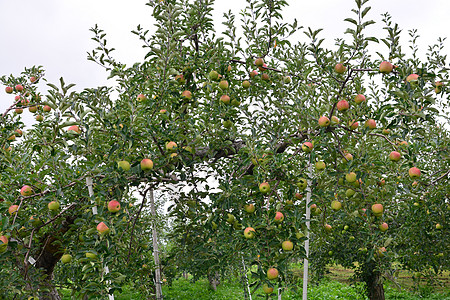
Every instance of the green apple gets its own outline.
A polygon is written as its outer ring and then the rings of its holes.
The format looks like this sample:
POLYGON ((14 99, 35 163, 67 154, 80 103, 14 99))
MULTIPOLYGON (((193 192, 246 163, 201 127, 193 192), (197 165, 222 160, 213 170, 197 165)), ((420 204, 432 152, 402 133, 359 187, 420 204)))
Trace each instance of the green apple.
POLYGON ((279 273, 277 269, 275 268, 270 268, 269 270, 268 268, 267 275, 267 279, 272 280, 276 279, 278 277, 279 273))
POLYGON ((316 170, 320 171, 325 169, 326 165, 325 166, 325 162, 321 161, 317 161, 315 164, 315 166, 316 170))
POLYGON ((58 210, 60 206, 59 202, 55 201, 52 201, 48 203, 48 209, 53 211, 58 210))
POLYGON ((283 241, 282 244, 282 249, 285 251, 292 251, 293 249, 293 243, 291 241, 287 240, 285 241, 283 241))
POLYGON ((248 214, 254 213, 255 209, 255 208, 254 204, 247 204, 244 206, 244 210, 248 213, 250 213, 248 214))
POLYGON ((332 200, 331 207, 334 211, 337 211, 341 209, 342 207, 342 203, 336 200, 334 200, 333 202, 332 200))
POLYGON ((245 227, 244 233, 244 237, 247 239, 253 239, 255 236, 255 229, 251 227, 247 227, 246 229, 245 227))
POLYGON ((346 181, 350 183, 352 183, 356 181, 356 174, 353 172, 349 172, 351 173, 346 174, 346 181))
POLYGON ((129 171, 131 168, 131 166, 129 162, 124 160, 125 161, 121 161, 117 162, 117 164, 118 168, 123 170, 124 171, 129 171))
POLYGON ((259 189, 261 193, 266 194, 270 192, 270 187, 269 183, 265 182, 264 182, 259 185, 259 189))
POLYGON ((65 264, 70 263, 72 259, 72 256, 69 254, 65 254, 61 257, 61 261, 65 264))

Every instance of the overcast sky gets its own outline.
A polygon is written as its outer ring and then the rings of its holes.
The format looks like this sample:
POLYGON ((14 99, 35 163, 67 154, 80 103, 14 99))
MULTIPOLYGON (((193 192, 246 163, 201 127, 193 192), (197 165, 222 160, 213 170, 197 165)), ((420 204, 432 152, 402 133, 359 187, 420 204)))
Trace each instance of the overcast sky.
MULTIPOLYGON (((101 67, 86 59, 86 53, 97 45, 91 40, 92 34, 89 29, 97 23, 108 34, 108 45, 117 49, 114 55, 118 60, 130 64, 142 60, 145 52, 136 36, 130 32, 139 24, 146 28, 151 28, 152 20, 150 7, 144 5, 148 0, 43 0, 39 1, 23 0, 0 0, 0 34, 2 42, 0 46, 0 75, 19 74, 26 67, 41 65, 46 69, 46 77, 51 82, 56 82, 62 75, 67 83, 77 83, 77 89, 109 84, 106 80, 107 75, 101 67)), ((423 54, 427 45, 435 43, 438 37, 445 37, 449 32, 450 0, 371 0, 372 9, 368 16, 378 22, 371 27, 376 36, 386 36, 382 29, 381 14, 388 11, 404 31, 403 43, 408 41, 407 30, 418 29, 420 36, 419 44, 423 46, 423 54)), ((331 46, 335 37, 340 37, 349 24, 344 19, 352 16, 351 9, 356 7, 353 0, 317 0, 311 1, 291 0, 291 6, 285 11, 285 20, 292 21, 295 17, 304 27, 325 28, 321 36, 328 39, 331 46)), ((216 1, 217 24, 221 23, 222 14, 230 9, 237 14, 245 7, 246 1, 242 0, 216 1)), ((13 99, 0 87, 0 112, 10 105, 13 99)), ((450 40, 446 40, 446 53, 450 54, 450 40)))

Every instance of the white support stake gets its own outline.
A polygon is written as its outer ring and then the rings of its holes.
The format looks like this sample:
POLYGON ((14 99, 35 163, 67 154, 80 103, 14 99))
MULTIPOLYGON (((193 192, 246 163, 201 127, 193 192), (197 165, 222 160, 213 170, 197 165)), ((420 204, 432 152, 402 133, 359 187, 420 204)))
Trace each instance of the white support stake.
POLYGON ((152 231, 152 237, 154 257, 155 267, 156 265, 155 272, 155 282, 156 298, 157 300, 161 300, 163 299, 161 282, 160 263, 159 254, 158 239, 156 225, 156 215, 157 217, 154 198, 154 194, 153 190, 150 190, 149 195, 150 193, 150 203, 151 213, 154 219, 153 218, 152 231))
MULTIPOLYGON (((87 188, 88 186, 89 196, 92 198, 94 196, 93 185, 93 181, 91 177, 87 177, 86 180, 87 188)), ((94 215, 98 214, 96 205, 95 204, 92 208, 92 211, 94 215)), ((109 269, 108 266, 105 266, 104 269, 104 273, 107 274, 109 273, 109 269)), ((114 300, 114 295, 108 295, 108 299, 110 300, 114 300)), ((110 283, 109 279, 107 282, 108 286, 110 283)), ((94 203, 96 202, 92 200, 91 202, 94 203)))
MULTIPOLYGON (((306 257, 304 260, 303 282, 303 300, 307 300, 308 275, 308 269, 309 247, 309 242, 310 233, 309 235, 310 225, 310 209, 309 204, 311 200, 311 181, 309 178, 307 181, 307 187, 306 208, 306 217, 307 221, 306 222, 307 228, 305 245, 306 257)), ((308 170, 309 174, 308 177, 311 178, 312 174, 312 167, 311 162, 308 162, 308 170)))

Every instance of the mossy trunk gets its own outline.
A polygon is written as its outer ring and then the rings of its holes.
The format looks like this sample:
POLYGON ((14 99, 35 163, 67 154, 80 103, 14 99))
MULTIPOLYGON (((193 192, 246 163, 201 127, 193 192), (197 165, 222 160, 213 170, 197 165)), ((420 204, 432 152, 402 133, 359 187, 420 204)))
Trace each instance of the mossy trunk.
POLYGON ((375 273, 367 283, 366 281, 368 291, 368 295, 370 300, 385 300, 384 289, 383 284, 381 280, 381 276, 379 273, 375 273))

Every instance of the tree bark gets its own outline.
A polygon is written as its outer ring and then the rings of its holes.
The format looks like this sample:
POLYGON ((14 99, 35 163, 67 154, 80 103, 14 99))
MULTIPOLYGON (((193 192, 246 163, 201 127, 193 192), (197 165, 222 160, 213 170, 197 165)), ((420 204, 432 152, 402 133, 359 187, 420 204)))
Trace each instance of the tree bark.
POLYGON ((215 291, 217 291, 217 287, 220 283, 220 275, 218 271, 211 271, 207 274, 211 289, 215 291))
POLYGON ((385 300, 384 289, 383 284, 380 279, 380 274, 373 274, 375 275, 371 277, 371 281, 367 283, 368 287, 369 299, 372 300, 385 300))

